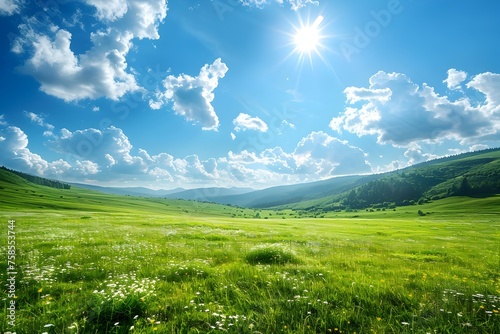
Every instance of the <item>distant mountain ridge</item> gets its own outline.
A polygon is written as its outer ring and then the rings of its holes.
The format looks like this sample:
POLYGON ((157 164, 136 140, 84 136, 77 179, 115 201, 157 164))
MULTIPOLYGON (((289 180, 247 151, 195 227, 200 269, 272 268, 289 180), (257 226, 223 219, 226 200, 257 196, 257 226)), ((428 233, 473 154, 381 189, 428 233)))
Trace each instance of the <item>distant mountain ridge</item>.
POLYGON ((213 201, 213 199, 222 196, 229 196, 242 194, 253 191, 255 190, 251 188, 241 188, 233 187, 229 188, 217 187, 197 188, 193 189, 178 188, 167 190, 162 189, 156 190, 144 187, 106 187, 86 184, 78 183, 70 183, 73 185, 81 188, 98 191, 109 194, 132 196, 161 197, 165 198, 204 201, 213 201))
POLYGON ((292 185, 278 186, 255 191, 244 194, 232 196, 220 196, 212 199, 215 203, 235 205, 244 207, 259 208, 273 207, 290 203, 298 202, 320 198, 333 194, 340 193, 345 190, 350 189, 358 183, 362 179, 366 177, 377 177, 375 176, 365 176, 356 175, 350 176, 337 177, 320 181, 292 185))
POLYGON ((206 188, 199 188, 179 191, 163 196, 167 198, 178 199, 193 200, 211 202, 219 202, 218 200, 219 198, 230 197, 239 195, 244 194, 255 191, 255 189, 249 188, 243 188, 233 187, 229 188, 217 187, 208 187, 206 188))
POLYGON ((163 197, 173 193, 180 192, 184 191, 184 188, 177 188, 170 190, 162 190, 164 189, 156 190, 144 187, 106 187, 87 184, 79 183, 70 183, 71 185, 86 189, 99 191, 104 193, 120 195, 137 196, 163 197))

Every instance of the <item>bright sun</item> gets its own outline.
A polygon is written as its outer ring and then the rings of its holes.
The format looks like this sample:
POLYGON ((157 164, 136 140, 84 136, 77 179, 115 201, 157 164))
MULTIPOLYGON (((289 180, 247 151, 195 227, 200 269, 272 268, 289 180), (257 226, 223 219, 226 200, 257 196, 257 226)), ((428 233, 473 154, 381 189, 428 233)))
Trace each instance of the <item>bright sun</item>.
POLYGON ((317 52, 318 46, 320 46, 321 38, 319 26, 325 17, 319 15, 311 25, 307 25, 303 26, 296 30, 294 37, 295 50, 302 54, 306 53, 309 54, 314 51, 317 52))

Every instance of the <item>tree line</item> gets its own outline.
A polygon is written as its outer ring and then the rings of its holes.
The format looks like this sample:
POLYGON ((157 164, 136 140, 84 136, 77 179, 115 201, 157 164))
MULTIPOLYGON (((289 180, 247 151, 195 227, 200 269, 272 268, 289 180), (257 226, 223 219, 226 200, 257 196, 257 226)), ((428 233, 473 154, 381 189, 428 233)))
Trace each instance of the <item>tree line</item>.
POLYGON ((68 184, 60 181, 47 179, 42 177, 36 176, 29 174, 9 169, 3 166, 0 168, 4 170, 19 176, 20 177, 27 180, 28 181, 35 184, 49 187, 59 189, 70 189, 71 187, 72 186, 68 184))

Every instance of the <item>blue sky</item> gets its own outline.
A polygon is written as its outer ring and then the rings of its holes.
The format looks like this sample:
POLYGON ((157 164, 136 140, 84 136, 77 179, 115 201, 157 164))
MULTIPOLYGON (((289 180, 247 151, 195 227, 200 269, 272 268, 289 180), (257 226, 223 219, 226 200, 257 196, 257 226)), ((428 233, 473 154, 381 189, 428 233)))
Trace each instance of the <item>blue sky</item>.
POLYGON ((178 187, 233 186, 258 188, 324 179, 340 175, 383 172, 447 155, 500 146, 500 38, 500 3, 491 1, 371 0, 336 1, 288 0, 54 0, 46 1, 0 0, 1 50, 0 165, 53 179, 113 186, 142 186, 167 189, 178 187))

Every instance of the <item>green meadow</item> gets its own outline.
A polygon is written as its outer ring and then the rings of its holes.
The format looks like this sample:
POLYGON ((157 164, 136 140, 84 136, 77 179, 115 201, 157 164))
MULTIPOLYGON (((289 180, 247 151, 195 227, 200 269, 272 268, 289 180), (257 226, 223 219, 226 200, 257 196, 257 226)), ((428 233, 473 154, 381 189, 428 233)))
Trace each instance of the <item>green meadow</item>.
POLYGON ((65 190, 25 184, 17 179, 2 183, 0 277, 3 283, 8 281, 8 230, 15 232, 15 267, 16 271, 15 328, 9 325, 8 284, 2 290, 3 314, 0 320, 0 332, 38 333, 500 333, 500 197, 475 198, 453 197, 428 203, 381 211, 333 212, 317 218, 295 211, 254 210, 206 203, 106 195, 76 188, 65 190), (15 220, 14 227, 9 228, 8 220, 15 220))

